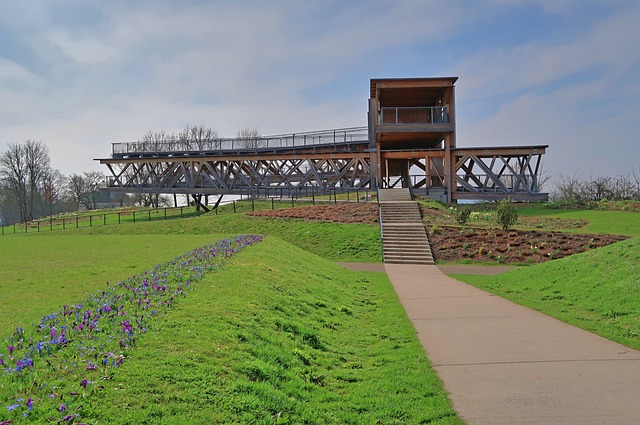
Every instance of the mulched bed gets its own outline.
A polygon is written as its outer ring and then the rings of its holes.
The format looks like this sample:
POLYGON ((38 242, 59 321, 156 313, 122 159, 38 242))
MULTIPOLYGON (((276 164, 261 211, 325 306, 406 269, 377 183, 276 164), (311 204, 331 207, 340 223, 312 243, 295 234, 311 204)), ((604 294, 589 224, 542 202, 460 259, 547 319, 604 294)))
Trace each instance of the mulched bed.
POLYGON ((331 204, 271 210, 264 210, 246 213, 246 215, 251 216, 271 217, 280 218, 293 218, 317 221, 329 221, 339 223, 377 223, 379 219, 377 204, 373 203, 345 203, 343 204, 331 204))
POLYGON ((507 230, 479 228, 464 228, 452 226, 433 226, 427 229, 436 260, 445 261, 459 261, 470 260, 476 262, 521 263, 539 263, 567 256, 627 239, 625 236, 596 234, 579 234, 558 232, 511 230, 507 230))

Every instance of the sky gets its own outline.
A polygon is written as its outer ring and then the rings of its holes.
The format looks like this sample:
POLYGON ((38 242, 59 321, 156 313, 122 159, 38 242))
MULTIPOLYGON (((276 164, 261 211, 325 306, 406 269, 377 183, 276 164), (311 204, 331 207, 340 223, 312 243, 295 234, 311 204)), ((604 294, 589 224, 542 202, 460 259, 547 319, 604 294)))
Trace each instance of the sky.
POLYGON ((49 148, 52 166, 67 175, 93 170, 108 171, 95 160, 110 156, 112 142, 137 140, 149 131, 177 132, 189 124, 214 128, 221 137, 233 137, 240 128, 255 127, 266 135, 366 125, 370 78, 389 78, 456 76, 457 146, 550 145, 542 163, 547 176, 618 176, 640 171, 640 2, 636 0, 321 0, 214 0, 103 1, 99 0, 0 0, 0 153, 11 143, 42 140, 49 148))

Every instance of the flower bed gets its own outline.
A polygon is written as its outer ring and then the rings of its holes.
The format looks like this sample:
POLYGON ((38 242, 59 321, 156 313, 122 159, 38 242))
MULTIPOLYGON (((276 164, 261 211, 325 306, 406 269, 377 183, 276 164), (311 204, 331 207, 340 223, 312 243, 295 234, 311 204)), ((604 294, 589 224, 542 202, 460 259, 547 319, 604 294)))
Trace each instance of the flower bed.
POLYGON ((165 314, 179 298, 184 297, 194 283, 207 273, 213 272, 223 266, 225 260, 246 247, 260 241, 263 236, 247 235, 224 240, 189 252, 171 261, 117 283, 89 296, 83 303, 69 306, 65 305, 57 312, 42 318, 38 324, 29 329, 17 328, 11 336, 5 340, 5 350, 0 351, 0 394, 5 408, 0 410, 0 425, 4 425, 23 420, 37 419, 51 423, 78 423, 81 419, 81 399, 102 390, 101 382, 110 379, 115 370, 123 365, 129 353, 135 346, 138 336, 152 326, 154 317, 165 314))

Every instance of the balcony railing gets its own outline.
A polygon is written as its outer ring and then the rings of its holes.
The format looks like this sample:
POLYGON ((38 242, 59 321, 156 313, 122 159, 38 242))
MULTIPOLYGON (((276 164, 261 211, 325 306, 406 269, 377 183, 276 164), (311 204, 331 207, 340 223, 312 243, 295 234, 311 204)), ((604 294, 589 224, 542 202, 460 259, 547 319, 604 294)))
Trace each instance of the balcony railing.
POLYGON ((379 124, 384 125, 396 125, 419 124, 446 124, 450 122, 449 117, 449 108, 446 106, 418 107, 382 107, 380 113, 380 120, 379 124))

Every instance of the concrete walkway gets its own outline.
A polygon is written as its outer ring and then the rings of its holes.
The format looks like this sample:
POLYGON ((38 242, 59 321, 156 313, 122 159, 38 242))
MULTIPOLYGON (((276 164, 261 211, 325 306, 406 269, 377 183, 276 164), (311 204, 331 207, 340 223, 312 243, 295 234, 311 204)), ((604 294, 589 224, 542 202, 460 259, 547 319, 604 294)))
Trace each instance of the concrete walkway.
POLYGON ((435 369, 443 381, 457 412, 469 425, 528 424, 640 424, 640 352, 612 342, 448 277, 435 266, 385 264, 386 271, 435 369))

